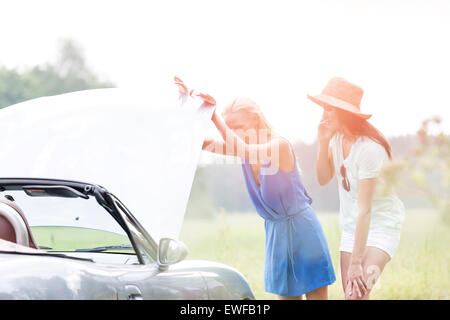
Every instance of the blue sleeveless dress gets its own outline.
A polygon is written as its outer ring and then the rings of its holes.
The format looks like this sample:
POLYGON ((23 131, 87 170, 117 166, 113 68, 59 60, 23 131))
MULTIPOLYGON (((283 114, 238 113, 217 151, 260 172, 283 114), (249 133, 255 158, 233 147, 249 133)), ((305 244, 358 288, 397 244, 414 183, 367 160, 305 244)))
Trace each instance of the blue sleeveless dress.
POLYGON ((294 169, 288 173, 280 169, 271 167, 270 161, 263 162, 258 176, 260 185, 258 186, 253 176, 249 162, 246 158, 242 164, 244 177, 249 194, 257 212, 265 221, 265 234, 264 288, 266 292, 288 297, 302 295, 324 286, 332 284, 336 279, 326 239, 319 221, 311 206, 312 200, 307 193, 301 181, 296 159, 294 169), (263 168, 267 170, 274 170, 275 174, 260 174, 263 168))

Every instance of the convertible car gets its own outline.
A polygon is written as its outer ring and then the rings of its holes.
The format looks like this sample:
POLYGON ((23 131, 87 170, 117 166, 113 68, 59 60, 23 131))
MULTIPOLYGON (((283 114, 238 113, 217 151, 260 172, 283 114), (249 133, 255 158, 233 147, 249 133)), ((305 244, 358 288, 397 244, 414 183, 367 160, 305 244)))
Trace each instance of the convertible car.
POLYGON ((214 108, 190 92, 173 94, 154 88, 144 92, 130 92, 119 89, 95 89, 30 100, 0 110, 2 133, 0 147, 0 299, 255 299, 252 291, 244 276, 237 270, 224 264, 208 261, 186 260, 187 247, 178 239, 204 136, 214 108))
POLYGON ((81 182, 41 179, 4 179, 0 180, 0 243, 0 299, 254 299, 253 294, 245 278, 236 270, 223 264, 205 261, 181 261, 186 257, 187 249, 183 243, 175 239, 161 238, 157 244, 120 200, 101 186, 81 182))

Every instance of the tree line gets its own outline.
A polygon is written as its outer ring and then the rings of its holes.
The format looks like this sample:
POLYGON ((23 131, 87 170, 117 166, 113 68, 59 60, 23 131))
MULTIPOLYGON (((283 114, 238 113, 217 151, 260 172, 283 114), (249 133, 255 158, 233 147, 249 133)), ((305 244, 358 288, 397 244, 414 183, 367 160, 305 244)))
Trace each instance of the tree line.
POLYGON ((38 97, 47 96, 88 89, 115 87, 114 83, 106 80, 102 80, 88 65, 82 49, 80 45, 71 39, 63 39, 59 44, 58 56, 55 62, 26 68, 23 70, 13 69, 9 69, 4 66, 0 67, 0 109, 10 105, 38 97))
MULTIPOLYGON (((191 217, 209 217, 223 209, 228 212, 255 212, 247 192, 241 166, 237 164, 211 164, 198 167, 194 180, 187 211, 187 215, 191 217)), ((308 193, 313 200, 312 207, 318 211, 335 213, 339 211, 338 183, 335 178, 325 186, 320 186, 317 181, 315 164, 318 150, 318 143, 308 144, 298 141, 292 144, 297 160, 297 164, 301 172, 302 181, 308 193)), ((397 186, 397 192, 407 208, 431 208, 432 204, 424 192, 410 181, 397 186)), ((388 138, 393 152, 393 165, 399 159, 409 156, 412 150, 420 144, 417 135, 407 135, 388 138)), ((406 177, 396 177, 401 180, 406 177)))

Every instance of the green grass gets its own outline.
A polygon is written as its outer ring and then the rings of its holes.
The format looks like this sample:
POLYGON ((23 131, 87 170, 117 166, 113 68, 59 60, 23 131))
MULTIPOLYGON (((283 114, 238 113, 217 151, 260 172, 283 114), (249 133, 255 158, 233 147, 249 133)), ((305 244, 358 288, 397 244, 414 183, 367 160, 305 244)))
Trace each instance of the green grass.
MULTIPOLYGON (((105 231, 93 229, 62 226, 36 226, 31 228, 35 240, 38 246, 43 246, 53 248, 46 251, 75 251, 76 249, 87 248, 91 248, 109 245, 129 244, 130 242, 127 236, 105 231)), ((122 253, 135 252, 132 250, 110 250, 107 252, 118 252, 122 253)))
MULTIPOLYGON (((450 255, 449 247, 450 239, 450 228, 442 223, 436 214, 428 210, 408 211, 403 228, 401 240, 396 254, 386 267, 380 279, 371 294, 371 299, 450 299, 449 267, 450 255)), ((197 259, 218 261, 234 267, 242 272, 249 282, 257 299, 275 299, 274 295, 264 292, 263 283, 264 241, 264 222, 256 213, 244 214, 234 214, 221 212, 217 218, 208 220, 188 219, 184 222, 180 238, 189 248, 188 259, 197 259)), ((322 224, 329 246, 336 274, 337 281, 329 287, 329 299, 344 299, 340 277, 339 250, 340 231, 337 214, 318 214, 319 218, 322 224)))

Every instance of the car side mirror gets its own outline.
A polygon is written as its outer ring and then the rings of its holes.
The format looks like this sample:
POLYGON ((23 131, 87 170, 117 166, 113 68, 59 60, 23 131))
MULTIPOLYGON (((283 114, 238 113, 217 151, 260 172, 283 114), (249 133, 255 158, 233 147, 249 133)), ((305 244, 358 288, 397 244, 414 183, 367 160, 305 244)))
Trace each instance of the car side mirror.
POLYGON ((181 261, 186 258, 188 252, 187 248, 183 242, 170 238, 161 238, 159 242, 157 253, 157 264, 161 270, 167 269, 169 265, 175 264, 181 261))

